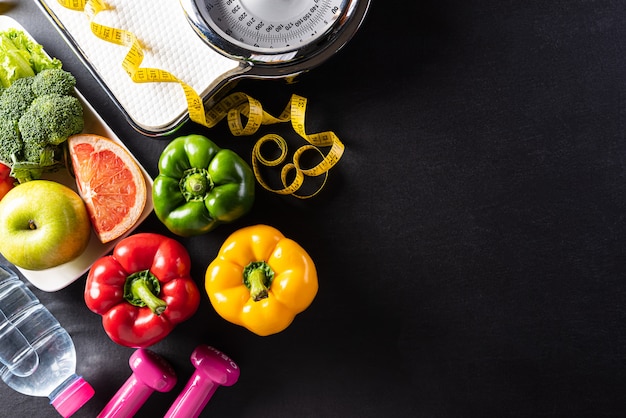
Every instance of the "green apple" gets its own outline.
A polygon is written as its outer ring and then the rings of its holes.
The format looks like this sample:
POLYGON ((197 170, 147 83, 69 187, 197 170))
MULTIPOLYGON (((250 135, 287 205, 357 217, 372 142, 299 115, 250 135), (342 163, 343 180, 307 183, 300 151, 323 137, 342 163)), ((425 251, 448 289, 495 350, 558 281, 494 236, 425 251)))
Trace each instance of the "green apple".
POLYGON ((19 267, 30 270, 42 270, 54 267, 72 260, 79 256, 87 247, 91 233, 91 225, 85 205, 79 195, 67 186, 48 180, 33 180, 18 185, 9 191, 0 202, 0 253, 10 262, 19 267))

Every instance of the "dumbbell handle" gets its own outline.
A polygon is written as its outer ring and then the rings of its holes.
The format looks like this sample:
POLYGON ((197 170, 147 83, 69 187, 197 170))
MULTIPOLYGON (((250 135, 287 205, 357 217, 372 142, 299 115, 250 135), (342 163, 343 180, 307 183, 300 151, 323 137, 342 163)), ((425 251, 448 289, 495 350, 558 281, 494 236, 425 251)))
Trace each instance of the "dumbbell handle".
POLYGON ((150 388, 138 380, 135 375, 131 375, 111 400, 99 414, 97 418, 113 418, 132 417, 141 407, 147 400, 154 391, 154 389, 150 388))
POLYGON ((187 383, 185 387, 178 396, 164 417, 165 418, 197 418, 208 403, 215 392, 220 385, 203 376, 199 373, 194 373, 187 383))
POLYGON ((184 388, 169 409, 164 418, 197 418, 209 401, 219 386, 231 386, 238 380, 240 372, 239 368, 230 358, 220 351, 210 346, 204 345, 196 347, 191 356, 191 361, 196 369, 184 388))
POLYGON ((129 364, 133 372, 131 375, 99 414, 97 418, 132 418, 154 391, 165 392, 170 390, 175 386, 177 379, 174 371, 170 364, 157 354, 147 349, 139 348, 131 356, 129 360, 129 364))

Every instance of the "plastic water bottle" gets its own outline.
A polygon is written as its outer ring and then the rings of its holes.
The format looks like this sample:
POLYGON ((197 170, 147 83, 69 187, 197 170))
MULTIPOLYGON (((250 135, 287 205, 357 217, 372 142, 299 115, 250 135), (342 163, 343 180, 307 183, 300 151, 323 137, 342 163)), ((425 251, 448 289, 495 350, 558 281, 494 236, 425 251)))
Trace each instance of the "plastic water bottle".
POLYGON ((76 354, 72 339, 56 319, 11 269, 0 264, 0 378, 10 387, 20 393, 31 396, 49 397, 50 402, 63 417, 69 417, 85 404, 94 394, 94 390, 83 378, 76 375, 76 354))

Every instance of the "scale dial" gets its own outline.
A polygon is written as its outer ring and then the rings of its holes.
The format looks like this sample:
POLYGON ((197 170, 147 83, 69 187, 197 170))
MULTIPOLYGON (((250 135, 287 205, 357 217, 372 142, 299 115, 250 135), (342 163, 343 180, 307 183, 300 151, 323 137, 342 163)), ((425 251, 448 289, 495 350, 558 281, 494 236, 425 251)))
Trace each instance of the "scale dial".
POLYGON ((281 65, 313 57, 345 37, 346 24, 351 21, 355 10, 359 10, 354 32, 365 15, 370 0, 278 0, 180 0, 188 19, 198 34, 212 47, 227 56, 257 64, 281 65))
POLYGON ((314 42, 328 32, 340 16, 345 7, 347 0, 206 0, 203 15, 211 27, 217 32, 238 46, 262 53, 284 53, 295 50, 314 42))

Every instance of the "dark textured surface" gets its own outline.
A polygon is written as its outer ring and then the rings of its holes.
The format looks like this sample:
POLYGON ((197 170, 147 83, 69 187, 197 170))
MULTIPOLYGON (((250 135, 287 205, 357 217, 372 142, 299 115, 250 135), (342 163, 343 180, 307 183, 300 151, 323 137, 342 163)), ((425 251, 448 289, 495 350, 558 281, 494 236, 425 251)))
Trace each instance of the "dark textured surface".
MULTIPOLYGON (((526 417, 531 416, 582 417, 623 416, 626 399, 626 346, 624 301, 626 297, 625 190, 626 4, 618 0, 478 1, 374 1, 365 25, 348 46, 332 59, 291 85, 280 82, 242 82, 237 88, 260 100, 270 112, 279 113, 293 92, 308 98, 307 131, 334 130, 347 147, 321 196, 304 202, 259 190, 252 213, 235 225, 225 226, 207 236, 181 239, 192 255, 194 277, 202 287, 204 270, 228 234, 244 224, 269 223, 301 243, 317 263, 321 289, 313 304, 283 333, 263 339, 218 318, 205 295, 198 313, 152 349, 173 363, 180 381, 171 393, 153 395, 138 416, 162 416, 192 373, 189 355, 198 344, 211 344, 230 355, 241 366, 241 380, 233 387, 219 389, 202 416, 255 417, 526 417)), ((103 333, 99 318, 84 306, 84 278, 55 293, 35 292, 73 336, 79 359, 78 371, 96 388, 96 396, 75 416, 94 417, 131 373, 127 361, 133 350, 117 346, 103 333)), ((78 87, 152 175, 167 140, 142 137, 131 129, 33 1, 2 2, 5 12, 18 20, 78 77, 78 87)), ((46 400, 25 397, 2 385, 0 416, 58 416, 46 400)), ((223 125, 210 130, 189 124, 179 131, 203 133, 248 158, 254 139, 232 138, 223 125)), ((138 230, 168 233, 153 215, 138 230)))

